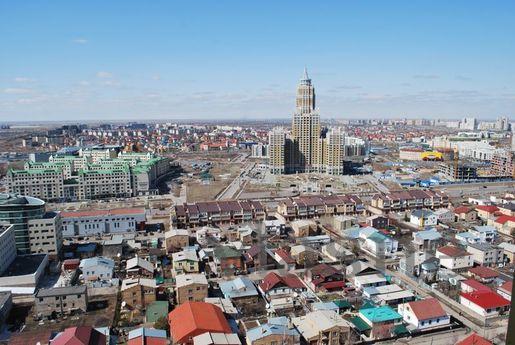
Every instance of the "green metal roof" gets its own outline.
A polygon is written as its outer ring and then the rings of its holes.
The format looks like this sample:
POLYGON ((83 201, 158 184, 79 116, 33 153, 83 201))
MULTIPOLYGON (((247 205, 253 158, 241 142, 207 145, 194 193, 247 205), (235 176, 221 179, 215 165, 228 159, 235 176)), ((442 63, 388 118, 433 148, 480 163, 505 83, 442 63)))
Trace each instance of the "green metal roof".
POLYGON ((352 305, 346 300, 341 299, 339 300, 334 300, 333 303, 334 303, 341 309, 347 309, 352 307, 352 305))
POLYGON ((161 317, 166 317, 168 314, 168 301, 157 301, 150 303, 146 308, 146 321, 150 323, 150 322, 154 323, 155 321, 161 317))
POLYGON ((350 321, 360 332, 364 332, 371 329, 371 328, 364 320, 357 316, 352 318, 351 317, 350 321))
POLYGON ((380 306, 375 308, 371 308, 361 309, 359 311, 362 316, 367 319, 373 323, 376 323, 388 321, 392 321, 398 319, 402 319, 402 316, 392 308, 386 305, 384 306, 380 306))
POLYGON ((393 329, 393 333, 396 335, 399 335, 406 334, 410 333, 406 327, 406 326, 402 324, 398 324, 400 325, 396 325, 393 329))

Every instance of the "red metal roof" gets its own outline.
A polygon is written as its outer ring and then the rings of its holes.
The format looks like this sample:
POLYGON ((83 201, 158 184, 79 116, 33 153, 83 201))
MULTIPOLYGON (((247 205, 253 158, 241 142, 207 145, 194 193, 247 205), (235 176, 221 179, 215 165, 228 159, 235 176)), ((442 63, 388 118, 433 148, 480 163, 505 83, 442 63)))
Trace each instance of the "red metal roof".
POLYGON ((106 345, 106 336, 93 328, 88 326, 82 326, 80 327, 76 327, 68 328, 60 334, 52 341, 52 345, 106 345))
POLYGON ((476 210, 478 210, 486 212, 491 213, 497 212, 499 210, 498 207, 491 205, 478 205, 480 206, 476 206, 476 210))
POLYGON ((180 305, 168 314, 168 318, 170 326, 170 330, 174 343, 183 343, 195 336, 206 332, 225 333, 231 333, 231 329, 228 322, 220 308, 212 304, 204 302, 187 302, 180 305))
POLYGON ((469 272, 473 274, 478 276, 483 279, 495 278, 499 276, 498 272, 490 268, 483 266, 480 266, 469 269, 469 272))
POLYGON ((484 309, 488 309, 509 306, 511 302, 504 298, 500 295, 492 291, 480 290, 482 291, 477 291, 466 293, 461 292, 460 295, 471 302, 484 309))
POLYGON ((466 285, 475 291, 491 291, 491 289, 474 279, 468 279, 466 280, 461 282, 461 285, 466 285))
POLYGON ((466 206, 461 206, 456 208, 455 208, 454 212, 455 214, 459 214, 468 213, 472 211, 472 209, 466 206))
POLYGON ((469 255, 471 254, 462 249, 455 246, 445 246, 437 249, 437 251, 438 251, 448 256, 453 257, 459 257, 469 255))
POLYGON ((510 221, 515 222, 515 217, 506 215, 501 215, 503 216, 499 216, 495 221, 496 223, 504 225, 506 222, 510 221))
POLYGON ((287 274, 284 276, 279 276, 276 272, 272 272, 267 274, 263 280, 259 285, 261 289, 265 293, 280 284, 288 287, 294 289, 304 288, 305 287, 301 280, 297 276, 293 274, 287 274))
POLYGON ((423 300, 413 301, 408 303, 408 304, 419 321, 424 320, 433 319, 446 316, 447 314, 442 307, 439 301, 435 298, 427 298, 423 300))
POLYGON ((491 342, 480 336, 475 333, 472 334, 456 344, 457 345, 492 345, 492 342, 491 342))

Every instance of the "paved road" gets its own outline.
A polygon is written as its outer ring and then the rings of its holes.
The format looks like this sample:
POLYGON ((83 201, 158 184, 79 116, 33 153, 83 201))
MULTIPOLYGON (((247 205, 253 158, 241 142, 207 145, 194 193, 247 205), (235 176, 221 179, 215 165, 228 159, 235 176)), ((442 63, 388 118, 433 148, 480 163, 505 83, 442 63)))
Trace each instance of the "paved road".
POLYGON ((235 195, 240 189, 249 179, 248 175, 256 165, 256 163, 247 163, 240 174, 235 178, 231 182, 216 198, 216 200, 222 200, 233 199, 235 195))

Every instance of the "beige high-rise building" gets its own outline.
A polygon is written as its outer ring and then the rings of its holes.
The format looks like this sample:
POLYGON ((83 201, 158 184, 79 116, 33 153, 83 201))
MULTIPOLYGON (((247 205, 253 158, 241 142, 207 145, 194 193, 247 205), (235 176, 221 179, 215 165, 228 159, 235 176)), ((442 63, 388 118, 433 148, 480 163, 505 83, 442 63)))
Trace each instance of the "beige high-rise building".
POLYGON ((322 165, 320 131, 320 116, 315 107, 315 90, 305 68, 304 74, 297 89, 296 100, 296 110, 293 116, 291 138, 294 146, 293 161, 292 167, 294 172, 320 172, 321 166, 322 165))
POLYGON ((344 173, 345 139, 345 132, 340 128, 331 128, 327 133, 325 138, 323 142, 323 157, 324 161, 323 164, 325 173, 332 175, 340 175, 344 173))
POLYGON ((285 174, 285 160, 286 138, 286 131, 281 127, 277 127, 272 129, 269 133, 269 164, 270 170, 272 174, 285 174))

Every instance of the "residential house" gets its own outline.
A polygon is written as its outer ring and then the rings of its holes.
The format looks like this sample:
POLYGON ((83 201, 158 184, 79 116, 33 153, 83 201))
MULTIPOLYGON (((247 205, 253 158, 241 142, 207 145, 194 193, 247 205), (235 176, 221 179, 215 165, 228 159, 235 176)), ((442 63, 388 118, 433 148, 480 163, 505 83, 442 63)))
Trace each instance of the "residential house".
POLYGON ((251 227, 248 225, 247 225, 237 228, 238 238, 244 245, 249 246, 253 244, 257 238, 257 234, 255 230, 251 227))
POLYGON ((445 327, 450 324, 450 316, 445 312, 440 303, 436 298, 428 298, 421 300, 413 301, 401 304, 398 307, 398 313, 403 316, 403 320, 412 328, 419 331, 436 328, 445 327))
POLYGON ((214 261, 216 272, 220 275, 232 274, 242 272, 244 271, 244 265, 241 253, 233 247, 229 246, 217 246, 214 251, 214 261))
POLYGON ((221 290, 225 298, 229 298, 236 305, 253 304, 257 304, 259 299, 259 294, 253 282, 249 278, 245 277, 239 277, 233 280, 221 282, 219 284, 221 290))
POLYGON ((274 251, 274 258, 278 263, 278 264, 282 266, 289 271, 289 270, 294 269, 295 269, 296 265, 296 261, 295 260, 285 248, 279 248, 274 251))
POLYGON ((338 215, 333 217, 333 225, 334 229, 338 232, 351 228, 353 225, 354 217, 342 215, 338 215))
POLYGON ((412 233, 413 238, 412 242, 416 250, 434 250, 439 244, 442 237, 436 228, 432 228, 430 229, 421 231, 417 231, 412 233))
MULTIPOLYGON (((373 215, 371 216, 366 218, 366 224, 371 227, 378 229, 386 229, 389 225, 389 218, 385 216, 381 215, 373 215)), ((347 227, 348 228, 351 226, 347 227)))
POLYGON ((154 265, 150 262, 136 255, 137 256, 126 261, 126 271, 127 277, 143 277, 152 278, 154 275, 154 265))
POLYGON ((257 327, 250 329, 246 332, 246 341, 247 345, 300 345, 300 334, 293 326, 288 319, 288 317, 280 317, 270 318, 267 323, 261 324, 257 327))
POLYGON ((460 221, 459 220, 467 222, 471 222, 475 221, 478 217, 478 212, 473 208, 465 206, 460 206, 456 208, 455 208, 454 212, 456 221, 460 221))
POLYGON ((51 344, 54 345, 104 345, 108 344, 107 336, 100 331, 89 326, 81 326, 79 327, 70 327, 59 333, 52 339, 51 344))
POLYGON ((233 333, 228 334, 228 333, 206 332, 193 337, 193 345, 241 345, 241 342, 237 334, 233 333))
POLYGON ((515 263, 515 244, 510 243, 506 242, 502 242, 504 243, 500 243, 498 246, 503 249, 504 257, 504 262, 515 263))
POLYGON ((416 226, 423 228, 427 226, 436 226, 438 222, 438 218, 436 214, 433 212, 429 210, 421 209, 417 209, 412 212, 410 216, 410 223, 416 226))
POLYGON ((463 250, 458 247, 448 245, 437 249, 435 255, 440 261, 440 265, 446 268, 453 270, 458 270, 467 268, 473 266, 473 258, 472 254, 468 253, 467 251, 463 250))
POLYGON ((304 280, 316 291, 321 291, 341 290, 345 285, 345 274, 343 271, 339 270, 332 266, 325 264, 320 264, 313 267, 307 271, 304 280))
POLYGON ((121 291, 122 300, 126 302, 129 307, 134 308, 144 307, 152 302, 156 301, 157 287, 155 279, 141 278, 127 278, 122 281, 121 291))
POLYGON ((273 257, 271 252, 263 243, 259 243, 254 245, 246 252, 243 255, 246 270, 249 272, 265 269, 275 268, 276 262, 273 257))
POLYGON ((316 222, 312 220, 300 219, 301 220, 296 220, 291 222, 290 225, 293 231, 296 238, 302 237, 306 237, 315 234, 317 230, 317 226, 316 222))
POLYGON ((351 277, 379 273, 379 271, 374 267, 367 262, 361 260, 357 260, 346 266, 346 273, 345 273, 347 277, 351 277))
POLYGON ((515 217, 515 203, 511 202, 509 203, 507 203, 498 205, 499 212, 503 214, 508 216, 515 217))
POLYGON ((203 302, 185 302, 177 307, 169 313, 168 320, 170 327, 170 333, 174 344, 193 344, 193 338, 207 332, 231 334, 232 330, 221 309, 214 305, 203 302))
POLYGON ((473 332, 473 333, 456 343, 456 345, 492 345, 493 343, 482 337, 477 334, 478 333, 473 332))
POLYGON ((84 284, 78 286, 56 287, 41 289, 35 294, 35 310, 36 316, 43 317, 49 317, 53 315, 65 315, 75 311, 81 310, 83 312, 87 311, 88 298, 87 293, 87 288, 84 284))
POLYGON ((207 279, 205 275, 201 273, 194 273, 190 274, 180 274, 176 276, 176 298, 177 304, 182 304, 188 302, 188 301, 201 302, 208 296, 208 283, 207 279))
POLYGON ((460 292, 460 303, 480 315, 487 318, 496 316, 507 313, 509 310, 511 302, 500 295, 490 290, 478 290, 480 291, 466 292, 460 292))
POLYGON ((182 229, 173 229, 165 232, 165 244, 167 253, 172 253, 180 250, 185 247, 189 246, 189 234, 188 230, 182 229))
POLYGON ((488 242, 489 243, 493 242, 497 234, 497 232, 495 228, 491 226, 474 226, 473 228, 468 231, 473 234, 475 237, 479 238, 479 243, 484 243, 488 242))
POLYGON ((331 260, 335 262, 342 263, 350 263, 356 256, 349 250, 344 247, 340 244, 336 242, 332 242, 327 244, 322 247, 322 254, 326 256, 331 260))
POLYGON ((370 329, 370 334, 369 338, 377 340, 384 338, 388 338, 395 334, 394 332, 396 327, 402 323, 403 317, 391 307, 387 305, 379 306, 380 307, 363 308, 359 310, 358 317, 366 323, 370 329))
POLYGON ((169 302, 167 301, 158 301, 160 300, 152 302, 146 305, 145 318, 145 322, 148 323, 155 323, 158 319, 167 317, 169 310, 169 302))
POLYGON ((455 215, 453 211, 448 208, 442 208, 434 211, 435 216, 436 215, 438 223, 444 223, 444 224, 452 222, 455 220, 455 215))
POLYGON ((186 249, 181 251, 173 253, 172 256, 172 269, 175 275, 186 273, 199 273, 199 257, 194 249, 186 249))
POLYGON ((502 248, 488 243, 479 243, 477 244, 469 244, 467 247, 467 251, 472 254, 473 260, 476 263, 482 266, 496 266, 504 261, 504 256, 502 248))
POLYGON ((168 345, 168 340, 167 335, 165 330, 149 328, 140 327, 129 331, 127 345, 168 345))
POLYGON ((290 254, 295 260, 298 265, 304 267, 310 267, 318 263, 318 259, 319 253, 310 247, 303 245, 297 245, 290 248, 290 254))
POLYGON ((282 276, 274 272, 269 272, 264 278, 258 286, 259 291, 263 294, 264 298, 268 301, 277 298, 292 297, 295 293, 300 293, 307 290, 307 288, 301 280, 294 274, 288 273, 282 276))
POLYGON ((495 279, 499 277, 499 273, 496 271, 490 268, 483 266, 472 267, 468 272, 469 276, 483 283, 490 283, 495 279))
POLYGON ((113 260, 103 257, 94 257, 81 260, 79 267, 81 269, 82 275, 83 280, 89 285, 96 285, 96 284, 110 281, 113 277, 114 268, 115 264, 113 260))
POLYGON ((495 215, 499 210, 499 208, 493 205, 480 205, 475 207, 476 210, 478 214, 478 217, 485 221, 486 221, 495 217, 495 215))
POLYGON ((377 274, 372 274, 356 276, 353 279, 353 283, 356 288, 356 289, 360 289, 362 290, 365 288, 372 287, 376 287, 381 286, 389 284, 388 283, 385 277, 380 273, 375 273, 377 274))
POLYGON ((391 237, 384 234, 380 232, 375 232, 366 237, 364 242, 362 248, 370 253, 376 257, 389 257, 393 255, 397 252, 398 248, 398 241, 391 237))
POLYGON ((513 281, 507 281, 497 288, 497 293, 507 300, 511 301, 513 284, 513 281))
POLYGON ((492 220, 488 220, 488 225, 490 225, 494 227, 497 231, 505 235, 511 236, 515 236, 515 216, 512 216, 502 215, 492 220))
POLYGON ((321 310, 317 311, 309 312, 303 316, 292 318, 292 322, 300 334, 305 344, 319 344, 323 343, 328 344, 344 344, 349 341, 350 331, 350 324, 337 313, 329 310, 321 310))

